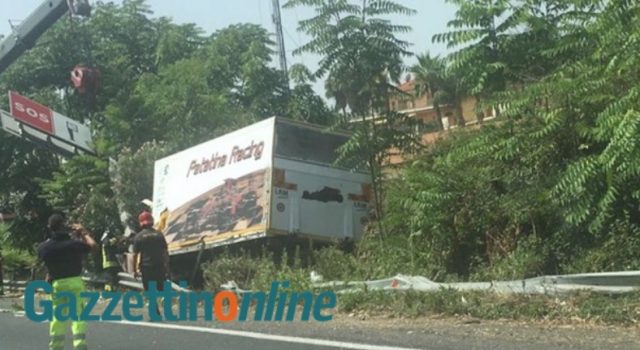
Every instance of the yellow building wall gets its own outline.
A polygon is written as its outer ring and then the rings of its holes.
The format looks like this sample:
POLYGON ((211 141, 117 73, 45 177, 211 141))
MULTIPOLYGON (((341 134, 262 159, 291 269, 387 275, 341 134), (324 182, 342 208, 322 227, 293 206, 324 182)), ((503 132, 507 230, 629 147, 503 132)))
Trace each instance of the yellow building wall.
POLYGON ((476 121, 477 117, 476 116, 476 99, 473 97, 466 97, 462 102, 462 111, 463 117, 466 123, 476 121))

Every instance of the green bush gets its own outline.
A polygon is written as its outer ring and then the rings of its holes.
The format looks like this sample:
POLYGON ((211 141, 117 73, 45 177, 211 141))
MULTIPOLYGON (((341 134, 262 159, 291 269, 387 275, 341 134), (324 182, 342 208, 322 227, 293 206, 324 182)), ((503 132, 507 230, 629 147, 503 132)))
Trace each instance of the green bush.
POLYGON ((247 289, 251 288, 254 279, 255 279, 259 269, 271 271, 275 270, 271 261, 264 261, 254 260, 244 256, 232 256, 226 253, 224 255, 217 257, 212 261, 203 265, 203 274, 206 288, 213 291, 218 290, 222 284, 231 281, 236 282, 240 288, 247 289))
POLYGON ((538 276, 544 273, 545 255, 542 250, 542 243, 539 238, 532 236, 525 239, 520 242, 515 250, 492 264, 483 264, 474 269, 474 272, 469 279, 478 281, 515 280, 528 278, 538 276))
POLYGON ((478 130, 461 130, 450 133, 447 139, 437 142, 400 173, 399 177, 387 185, 385 224, 393 234, 404 237, 397 238, 399 250, 390 251, 406 263, 397 265, 408 271, 423 274, 439 281, 452 274, 468 279, 476 266, 487 266, 511 256, 522 237, 531 236, 544 240, 555 233, 561 225, 563 218, 549 194, 561 169, 552 140, 543 146, 529 135, 540 127, 534 120, 521 122, 516 129, 507 124, 487 125, 478 130))
POLYGON ((576 253, 577 257, 575 260, 566 262, 563 266, 563 270, 568 273, 596 272, 607 271, 640 270, 640 227, 630 223, 628 219, 618 220, 613 224, 610 232, 600 239, 596 238, 590 247, 581 250, 576 253))
POLYGON ((2 250, 3 264, 3 268, 8 271, 21 271, 29 269, 35 266, 37 262, 37 258, 31 253, 27 251, 13 248, 7 248, 2 250))
POLYGON ((237 255, 233 255, 227 252, 209 262, 204 264, 203 269, 203 274, 205 282, 205 287, 209 290, 218 290, 222 284, 233 280, 240 288, 247 290, 269 290, 273 281, 289 281, 291 290, 307 290, 310 286, 309 274, 307 270, 301 267, 299 251, 294 252, 293 266, 286 263, 288 260, 288 252, 283 252, 279 263, 275 261, 273 254, 264 252, 260 257, 252 257, 247 254, 242 253, 237 255))
POLYGON ((309 268, 322 275, 325 281, 336 280, 348 281, 359 280, 364 277, 364 270, 360 261, 352 254, 343 252, 343 251, 335 247, 327 247, 313 253, 313 266, 309 268))
POLYGON ((375 279, 386 278, 397 274, 416 275, 422 275, 432 279, 447 280, 447 275, 446 270, 437 264, 432 252, 423 241, 421 237, 403 234, 393 233, 381 240, 377 236, 371 235, 359 243, 358 247, 358 260, 356 264, 359 268, 363 270, 362 274, 365 279, 375 279))

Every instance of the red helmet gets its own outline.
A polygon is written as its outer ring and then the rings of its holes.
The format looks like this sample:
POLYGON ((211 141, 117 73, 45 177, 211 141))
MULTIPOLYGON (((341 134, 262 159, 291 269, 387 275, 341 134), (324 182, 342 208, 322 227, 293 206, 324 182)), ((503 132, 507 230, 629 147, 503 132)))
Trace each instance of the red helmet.
POLYGON ((141 227, 153 226, 153 218, 152 214, 147 211, 143 211, 138 217, 139 223, 141 227))

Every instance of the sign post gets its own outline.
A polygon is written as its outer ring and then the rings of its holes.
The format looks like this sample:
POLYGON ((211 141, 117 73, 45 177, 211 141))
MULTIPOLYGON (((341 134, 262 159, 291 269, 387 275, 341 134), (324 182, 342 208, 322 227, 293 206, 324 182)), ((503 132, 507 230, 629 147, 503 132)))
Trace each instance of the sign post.
POLYGON ((12 91, 9 92, 10 110, 10 114, 17 120, 42 131, 49 134, 54 134, 53 120, 52 111, 48 108, 36 102, 30 100, 12 91))
POLYGON ((67 153, 88 153, 95 154, 92 142, 91 131, 89 127, 80 122, 60 114, 47 107, 25 97, 13 91, 9 91, 10 110, 10 114, 1 113, 2 117, 2 128, 6 131, 18 136, 30 138, 35 138, 40 142, 45 142, 49 146, 53 146, 67 153))

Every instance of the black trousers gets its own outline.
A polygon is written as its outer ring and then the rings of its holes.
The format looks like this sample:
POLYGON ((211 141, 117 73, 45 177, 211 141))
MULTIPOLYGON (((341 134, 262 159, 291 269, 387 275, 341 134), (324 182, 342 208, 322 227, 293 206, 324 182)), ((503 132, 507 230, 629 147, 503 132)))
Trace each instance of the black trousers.
POLYGON ((106 276, 108 280, 108 284, 112 286, 113 288, 117 288, 119 279, 118 273, 122 270, 119 266, 113 266, 105 269, 106 276))
POLYGON ((156 287, 158 291, 163 291, 164 283, 166 280, 166 271, 162 268, 147 268, 143 267, 141 270, 142 276, 142 280, 143 286, 145 291, 148 291, 150 282, 156 282, 156 287))

